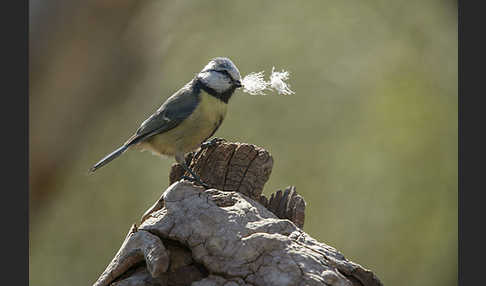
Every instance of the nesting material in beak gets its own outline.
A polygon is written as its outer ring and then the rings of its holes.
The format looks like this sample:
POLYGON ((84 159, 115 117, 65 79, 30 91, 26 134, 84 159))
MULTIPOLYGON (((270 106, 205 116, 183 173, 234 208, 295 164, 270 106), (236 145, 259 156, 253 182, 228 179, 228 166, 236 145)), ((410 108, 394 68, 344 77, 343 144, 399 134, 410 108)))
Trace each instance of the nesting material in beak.
POLYGON ((290 84, 284 82, 289 79, 289 72, 283 70, 280 72, 276 72, 273 66, 269 81, 265 81, 264 76, 264 71, 251 73, 244 77, 241 82, 244 89, 243 91, 252 95, 265 95, 265 90, 275 90, 278 94, 283 95, 289 95, 294 93, 290 88, 290 84))
POLYGON ((263 71, 259 72, 254 72, 249 74, 243 78, 242 83, 244 89, 243 91, 252 95, 265 95, 264 90, 267 89, 267 83, 264 79, 263 71))

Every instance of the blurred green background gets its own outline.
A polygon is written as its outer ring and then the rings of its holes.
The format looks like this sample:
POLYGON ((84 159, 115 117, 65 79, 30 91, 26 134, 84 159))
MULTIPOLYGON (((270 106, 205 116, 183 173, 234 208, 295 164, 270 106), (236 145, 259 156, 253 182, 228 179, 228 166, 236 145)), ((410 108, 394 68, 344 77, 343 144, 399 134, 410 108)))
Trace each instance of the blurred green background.
POLYGON ((30 0, 30 279, 31 285, 91 285, 116 253, 132 223, 137 222, 145 210, 155 202, 168 184, 168 171, 174 159, 161 159, 148 153, 129 152, 92 176, 86 174, 92 164, 125 141, 166 98, 192 78, 214 56, 227 56, 233 60, 243 75, 265 69, 267 75, 273 66, 291 71, 290 84, 296 94, 289 96, 252 96, 238 91, 231 101, 227 118, 216 135, 231 141, 248 142, 264 147, 274 155, 274 168, 264 194, 294 184, 307 202, 305 231, 317 239, 337 248, 348 258, 374 271, 385 285, 457 285, 457 144, 458 140, 457 53, 457 1, 380 0, 372 1, 232 1, 30 0))

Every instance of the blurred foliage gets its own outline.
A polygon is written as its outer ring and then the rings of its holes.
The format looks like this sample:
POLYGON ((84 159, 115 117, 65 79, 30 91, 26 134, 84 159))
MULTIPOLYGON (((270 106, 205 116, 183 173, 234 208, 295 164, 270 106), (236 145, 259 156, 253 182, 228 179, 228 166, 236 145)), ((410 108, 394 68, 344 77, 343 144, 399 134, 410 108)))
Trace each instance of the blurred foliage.
POLYGON ((168 172, 173 159, 162 160, 148 153, 129 152, 92 176, 86 174, 90 166, 125 140, 170 95, 193 77, 214 56, 229 56, 244 74, 262 70, 269 72, 273 66, 291 71, 290 83, 296 94, 291 96, 251 96, 239 92, 231 99, 228 116, 216 136, 233 141, 253 143, 268 149, 275 158, 274 169, 265 189, 266 194, 289 185, 295 185, 307 202, 305 231, 317 239, 336 247, 348 258, 373 270, 386 285, 457 285, 457 135, 457 6, 455 1, 358 1, 134 1, 91 0, 87 1, 30 0, 30 281, 32 285, 90 285, 104 269, 120 246, 129 228, 160 195, 168 183, 168 172))

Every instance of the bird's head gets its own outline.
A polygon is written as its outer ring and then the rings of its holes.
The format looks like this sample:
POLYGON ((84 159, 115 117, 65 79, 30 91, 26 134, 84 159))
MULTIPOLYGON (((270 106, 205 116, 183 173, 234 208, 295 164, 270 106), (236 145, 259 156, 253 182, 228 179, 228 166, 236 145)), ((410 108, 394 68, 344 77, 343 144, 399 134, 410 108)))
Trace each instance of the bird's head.
POLYGON ((197 78, 210 88, 214 90, 219 93, 225 93, 229 91, 233 90, 242 86, 241 81, 241 77, 240 73, 238 69, 230 59, 221 57, 218 57, 211 60, 202 70, 197 76, 197 78))

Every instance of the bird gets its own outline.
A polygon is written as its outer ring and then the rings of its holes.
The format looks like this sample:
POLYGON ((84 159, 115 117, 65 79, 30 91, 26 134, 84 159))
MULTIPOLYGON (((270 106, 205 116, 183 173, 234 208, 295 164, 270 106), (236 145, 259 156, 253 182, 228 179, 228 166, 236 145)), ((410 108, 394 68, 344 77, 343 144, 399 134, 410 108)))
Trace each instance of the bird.
POLYGON ((193 151, 203 144, 212 145, 214 139, 206 142, 218 129, 226 116, 228 103, 237 88, 242 87, 240 72, 236 66, 228 57, 217 57, 210 60, 208 64, 191 80, 167 99, 152 115, 147 118, 127 141, 117 149, 103 158, 89 169, 89 173, 93 173, 130 149, 134 149, 143 151, 147 150, 157 155, 168 156, 174 156, 176 161, 193 177, 183 177, 202 186, 209 187, 187 165, 184 158, 186 153, 193 151))

